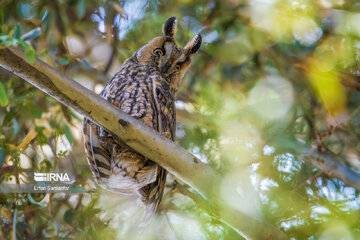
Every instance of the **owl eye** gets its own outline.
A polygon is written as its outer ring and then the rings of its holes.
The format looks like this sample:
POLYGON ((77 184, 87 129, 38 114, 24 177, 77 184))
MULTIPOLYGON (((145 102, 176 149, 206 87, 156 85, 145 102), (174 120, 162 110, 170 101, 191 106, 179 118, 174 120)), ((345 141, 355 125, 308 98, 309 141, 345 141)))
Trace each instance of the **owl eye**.
POLYGON ((175 66, 178 72, 179 71, 181 70, 181 66, 178 64, 175 65, 175 66))
POLYGON ((159 48, 156 49, 155 50, 154 48, 153 53, 159 56, 163 56, 164 54, 163 50, 159 48))

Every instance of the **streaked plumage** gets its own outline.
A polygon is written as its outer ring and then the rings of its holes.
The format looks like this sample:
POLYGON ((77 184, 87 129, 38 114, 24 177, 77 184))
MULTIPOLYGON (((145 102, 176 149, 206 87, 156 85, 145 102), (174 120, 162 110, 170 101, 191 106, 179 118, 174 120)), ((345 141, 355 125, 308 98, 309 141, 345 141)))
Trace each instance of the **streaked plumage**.
MULTIPOLYGON (((176 125, 175 104, 174 96, 181 80, 191 63, 190 57, 197 52, 201 44, 201 35, 196 35, 183 49, 177 47, 174 38, 176 31, 176 18, 172 17, 164 24, 163 29, 164 36, 156 37, 134 53, 132 57, 126 60, 120 69, 108 83, 100 94, 103 98, 112 103, 126 113, 148 125, 168 138, 174 141, 176 125)), ((138 193, 142 201, 152 213, 157 209, 162 197, 167 173, 165 169, 130 148, 126 144, 106 130, 85 118, 83 124, 86 155, 91 169, 99 185, 114 192, 125 194, 131 194, 138 193)))

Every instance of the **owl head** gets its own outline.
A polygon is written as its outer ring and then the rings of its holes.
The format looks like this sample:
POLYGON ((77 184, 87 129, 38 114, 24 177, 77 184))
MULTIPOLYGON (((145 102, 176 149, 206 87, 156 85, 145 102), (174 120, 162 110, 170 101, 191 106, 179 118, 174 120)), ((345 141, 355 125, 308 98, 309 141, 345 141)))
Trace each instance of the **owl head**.
POLYGON ((202 40, 201 34, 197 34, 194 38, 187 43, 184 48, 178 47, 174 39, 177 29, 177 21, 176 17, 171 17, 164 23, 162 31, 163 32, 163 36, 156 37, 149 42, 137 51, 133 56, 140 64, 149 65, 156 68, 173 90, 177 90, 181 80, 191 64, 191 57, 199 50, 202 40))

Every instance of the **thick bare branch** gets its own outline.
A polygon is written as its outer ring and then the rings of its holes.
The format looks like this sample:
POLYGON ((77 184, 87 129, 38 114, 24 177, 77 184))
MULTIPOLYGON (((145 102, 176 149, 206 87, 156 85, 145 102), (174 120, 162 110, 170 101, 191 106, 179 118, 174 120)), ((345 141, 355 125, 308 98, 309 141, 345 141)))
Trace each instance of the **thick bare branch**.
POLYGON ((38 59, 31 64, 25 61, 25 54, 20 48, 14 47, 4 49, 0 50, 0 66, 15 74, 72 109, 95 122, 103 126, 116 135, 134 149, 163 167, 201 194, 203 197, 220 205, 226 214, 221 217, 223 221, 244 237, 250 239, 287 239, 283 233, 269 224, 227 207, 223 204, 218 202, 217 194, 218 186, 221 181, 221 177, 218 173, 182 148, 176 144, 139 121, 122 112, 117 108, 94 93, 88 90, 76 82, 60 73, 44 62, 38 59))
POLYGON ((121 111, 91 91, 85 88, 76 82, 58 72, 47 64, 37 58, 32 65, 25 61, 23 51, 19 48, 12 47, 8 49, 4 49, 0 51, 0 65, 9 71, 17 75, 64 104, 88 118, 100 124, 119 137, 131 147, 140 152, 147 157, 154 160, 168 170, 177 177, 181 179, 204 196, 210 196, 214 185, 220 177, 213 169, 206 165, 183 149, 145 125, 121 111))

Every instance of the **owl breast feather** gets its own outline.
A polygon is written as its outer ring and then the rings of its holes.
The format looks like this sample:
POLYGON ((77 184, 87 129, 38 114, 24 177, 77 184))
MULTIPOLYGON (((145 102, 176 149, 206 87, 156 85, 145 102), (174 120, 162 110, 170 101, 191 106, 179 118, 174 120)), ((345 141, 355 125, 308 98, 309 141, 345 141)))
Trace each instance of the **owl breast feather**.
MULTIPOLYGON (((85 147, 89 164, 91 169, 99 184, 105 188, 115 192, 129 194, 139 192, 144 203, 149 204, 160 201, 165 182, 166 174, 166 170, 162 168, 150 160, 146 158, 132 149, 119 139, 115 137, 105 129, 96 125, 88 120, 84 120, 85 147)), ((174 97, 170 90, 169 86, 159 72, 154 68, 143 65, 131 63, 125 63, 120 70, 109 82, 99 95, 121 109, 122 111, 139 120, 174 141, 176 124, 174 97)))

